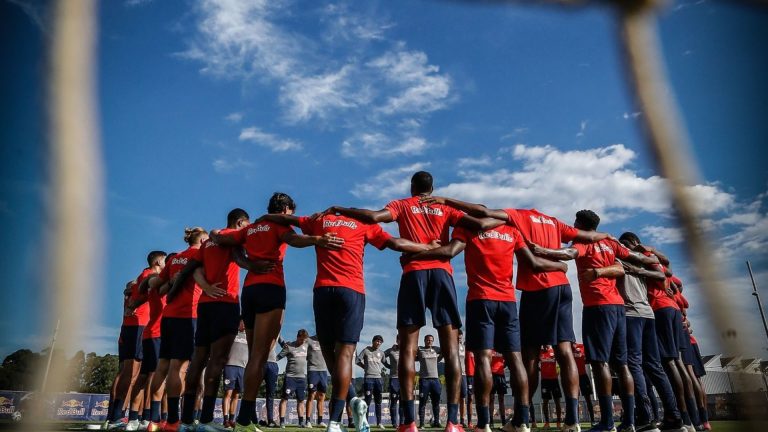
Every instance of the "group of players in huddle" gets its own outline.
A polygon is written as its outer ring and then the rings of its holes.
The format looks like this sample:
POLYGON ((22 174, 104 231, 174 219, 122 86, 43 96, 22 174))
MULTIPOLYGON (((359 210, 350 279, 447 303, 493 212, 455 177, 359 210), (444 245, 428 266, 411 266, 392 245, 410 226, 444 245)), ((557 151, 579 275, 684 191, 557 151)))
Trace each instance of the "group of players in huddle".
MULTIPOLYGON (((403 272, 397 297, 398 363, 391 370, 399 385, 399 409, 390 406, 390 413, 399 413, 398 432, 417 432, 414 393, 416 357, 425 358, 418 341, 429 308, 441 347, 437 356, 444 360, 447 401, 446 432, 464 432, 459 416, 463 383, 460 332, 462 324, 450 260, 463 251, 468 285, 465 312, 466 352, 472 353, 474 406, 477 416, 475 431, 490 432, 493 358, 504 358, 514 399, 512 418, 501 427, 506 432, 529 432, 534 424, 530 403, 537 384, 541 348, 550 346, 560 374, 565 405, 563 432, 580 431, 578 407, 579 373, 573 347, 572 295, 564 261, 575 260, 583 309, 582 318, 583 354, 592 369, 601 415, 590 431, 688 431, 708 429, 705 395, 697 375, 704 373, 696 345, 692 345, 681 281, 672 274, 668 258, 627 231, 617 239, 597 230, 600 218, 590 210, 578 211, 573 226, 533 209, 494 209, 453 199, 433 196, 433 177, 422 170, 411 177, 411 197, 392 201, 379 211, 335 206, 309 216, 295 216, 295 202, 286 194, 276 193, 270 198, 266 214, 253 222, 242 208, 229 211, 226 228, 206 232, 202 227, 185 230, 187 249, 175 254, 149 253, 147 268, 126 287, 124 320, 119 341, 121 369, 113 387, 107 428, 134 428, 145 400, 149 401, 148 430, 183 431, 260 431, 255 402, 263 381, 275 372, 275 351, 285 315, 286 301, 283 261, 287 247, 316 247, 317 273, 313 293, 316 341, 332 380, 327 432, 342 432, 342 413, 349 407, 356 431, 368 432, 367 401, 350 397, 352 374, 365 311, 363 255, 365 244, 399 251, 403 272), (242 319, 248 352, 240 409, 233 423, 213 423, 215 397, 242 319), (622 417, 618 426, 613 423, 613 393, 621 397, 622 417), (400 238, 387 234, 378 223, 397 222, 400 238), (657 420, 656 399, 654 387, 664 409, 657 420), (127 425, 122 421, 124 404, 131 406, 127 425), (160 420, 164 396, 167 401, 167 420, 160 420), (513 260, 517 258, 517 287, 513 286, 513 260), (248 270, 240 291, 239 268, 248 270), (519 316, 515 288, 521 290, 519 316)), ((435 391, 422 379, 420 411, 422 422, 426 395, 431 395, 435 409, 435 391)), ((298 387, 292 391, 287 373, 283 399, 306 383, 291 381, 298 387)), ((282 349, 302 347, 306 333, 282 349)), ((543 390, 551 384, 542 378, 543 390)))

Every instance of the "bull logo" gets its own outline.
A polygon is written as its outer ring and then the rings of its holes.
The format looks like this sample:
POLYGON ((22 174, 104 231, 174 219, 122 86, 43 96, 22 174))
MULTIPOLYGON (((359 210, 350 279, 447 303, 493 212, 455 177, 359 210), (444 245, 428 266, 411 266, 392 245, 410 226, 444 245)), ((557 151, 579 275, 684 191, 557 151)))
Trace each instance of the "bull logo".
POLYGON ((83 401, 79 401, 74 399, 71 399, 66 401, 62 401, 61 406, 61 407, 73 409, 76 408, 80 408, 84 407, 83 401))
POLYGON ((8 407, 13 406, 13 399, 8 398, 1 396, 0 397, 0 406, 4 407, 8 407))
POLYGON ((98 402, 97 402, 94 404, 94 408, 100 408, 104 409, 109 408, 109 400, 105 399, 105 400, 98 402))

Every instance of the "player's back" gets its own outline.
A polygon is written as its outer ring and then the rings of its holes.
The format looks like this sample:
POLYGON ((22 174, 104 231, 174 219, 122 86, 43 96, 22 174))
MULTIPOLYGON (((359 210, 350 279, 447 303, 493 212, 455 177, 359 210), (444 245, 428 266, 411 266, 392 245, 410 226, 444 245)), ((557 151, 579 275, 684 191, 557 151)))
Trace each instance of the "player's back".
MULTIPOLYGON (((207 281, 211 284, 220 283, 219 287, 227 291, 227 295, 217 298, 211 297, 204 293, 200 296, 199 303, 218 302, 224 302, 237 303, 239 298, 239 268, 234 261, 232 247, 222 246, 210 239, 203 241, 200 254, 207 281)), ((220 231, 222 235, 230 235, 238 230, 232 229, 224 229, 220 231)))

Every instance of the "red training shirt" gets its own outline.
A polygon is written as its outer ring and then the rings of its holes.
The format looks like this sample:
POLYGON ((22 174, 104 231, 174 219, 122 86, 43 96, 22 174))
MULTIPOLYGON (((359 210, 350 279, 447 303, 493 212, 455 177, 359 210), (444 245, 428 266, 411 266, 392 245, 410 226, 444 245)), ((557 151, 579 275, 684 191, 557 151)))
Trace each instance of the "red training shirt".
MULTIPOLYGON (((176 318, 197 318, 197 306, 202 290, 191 275, 190 275, 181 287, 179 287, 177 292, 171 301, 167 302, 163 312, 163 317, 176 318)), ((201 247, 190 247, 171 258, 166 264, 163 270, 159 276, 163 282, 168 282, 185 267, 190 260, 201 261, 201 247)))
POLYGON ((166 304, 166 296, 160 296, 156 289, 150 289, 148 292, 148 298, 149 310, 150 310, 148 323, 144 329, 142 339, 149 339, 162 337, 161 336, 160 326, 164 308, 166 304))
POLYGON ((287 244, 283 242, 282 237, 285 233, 291 232, 292 228, 273 222, 263 221, 251 224, 230 234, 237 242, 243 245, 250 259, 257 259, 268 260, 276 262, 276 266, 271 272, 264 274, 257 274, 248 272, 245 279, 244 286, 249 286, 257 284, 272 284, 285 287, 283 261, 287 248, 287 244))
POLYGON ((491 360, 491 371, 493 375, 504 375, 505 360, 503 354, 500 353, 492 349, 491 360))
MULTIPOLYGON (((133 326, 146 326, 149 320, 149 302, 146 301, 136 308, 133 315, 124 319, 124 325, 133 326)), ((136 280, 136 283, 132 286, 130 299, 131 303, 143 297, 139 291, 139 287, 144 280, 154 272, 149 268, 145 268, 136 280)))
POLYGON ((576 344, 573 352, 575 361, 577 366, 578 374, 581 375, 586 375, 586 356, 585 349, 583 344, 576 344))
MULTIPOLYGON (((204 291, 199 298, 199 303, 210 303, 214 302, 231 303, 239 303, 239 267, 234 261, 231 247, 221 246, 209 238, 202 243, 200 254, 200 261, 202 262, 206 280, 210 284, 220 283, 219 287, 227 291, 227 294, 218 298, 209 297, 204 291)), ((220 231, 222 235, 232 235, 238 231, 234 229, 224 229, 220 231)))
POLYGON ((557 379, 557 366, 554 349, 551 347, 545 350, 543 348, 540 353, 540 357, 541 379, 557 379))
MULTIPOLYGON (((629 250, 618 242, 612 239, 604 239, 594 243, 576 243, 572 245, 578 252, 578 256, 575 261, 579 272, 591 269, 607 267, 616 263, 616 258, 623 259, 627 258, 630 254, 629 250)), ((579 286, 584 307, 602 305, 624 305, 624 301, 619 292, 616 285, 616 278, 601 277, 589 282, 579 281, 579 286)))
POLYGON ((466 374, 469 378, 474 376, 475 368, 475 363, 474 356, 473 352, 469 351, 466 351, 465 358, 465 370, 466 374))
MULTIPOLYGON (((651 278, 645 278, 648 292, 649 303, 653 311, 668 307, 679 309, 674 299, 669 297, 666 292, 666 288, 669 287, 668 279, 662 280, 651 278)), ((653 269, 658 271, 665 272, 665 268, 662 264, 653 265, 653 269)), ((642 253, 647 256, 651 256, 651 253, 646 251, 642 253)))
MULTIPOLYGON (((457 224, 464 214, 454 208, 440 204, 426 205, 419 202, 419 197, 411 197, 390 202, 385 207, 390 213, 393 219, 398 225, 400 237, 419 243, 427 244, 434 240, 440 240, 443 244, 447 244, 449 239, 449 227, 457 224)), ((452 274, 452 268, 449 260, 413 260, 404 264, 403 273, 416 270, 437 269, 443 269, 452 274)))
MULTIPOLYGON (((558 249, 565 243, 571 242, 579 234, 577 229, 560 221, 553 217, 544 214, 535 209, 526 210, 522 209, 505 209, 511 225, 515 226, 526 240, 537 244, 545 248, 558 249)), ((556 286, 568 284, 568 279, 563 271, 534 273, 532 267, 526 263, 518 263, 517 288, 523 291, 537 291, 556 286)))
POLYGON ((512 284, 514 251, 527 247, 521 234, 516 228, 508 225, 503 225, 496 228, 484 231, 470 231, 460 227, 453 230, 452 237, 465 243, 464 257, 467 276, 468 289, 467 300, 516 301, 513 282, 512 284))
POLYGON ((344 244, 341 250, 332 250, 321 247, 315 247, 316 257, 317 273, 314 287, 334 286, 348 288, 360 293, 365 293, 363 272, 365 244, 369 243, 379 249, 383 249, 391 236, 387 233, 377 224, 365 224, 354 219, 343 216, 327 215, 319 218, 300 217, 299 227, 305 235, 321 236, 327 233, 333 233, 344 240, 344 244))

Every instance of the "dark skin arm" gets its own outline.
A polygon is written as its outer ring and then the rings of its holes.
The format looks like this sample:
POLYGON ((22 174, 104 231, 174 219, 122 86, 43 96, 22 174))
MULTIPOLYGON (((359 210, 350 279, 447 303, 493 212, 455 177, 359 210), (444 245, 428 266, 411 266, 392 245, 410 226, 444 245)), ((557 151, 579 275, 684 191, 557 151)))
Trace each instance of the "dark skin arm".
POLYGON ((167 301, 171 301, 178 293, 181 288, 184 284, 187 279, 194 273, 197 268, 202 266, 202 262, 195 260, 190 259, 184 267, 175 275, 174 279, 171 283, 167 296, 167 301))
POLYGON ((456 226, 467 229, 473 231, 478 231, 476 230, 484 231, 498 227, 505 224, 505 222, 499 219, 491 218, 477 218, 472 216, 464 215, 458 222, 456 226))
POLYGON ((647 256, 641 253, 633 251, 629 251, 629 257, 625 258, 625 260, 638 264, 646 266, 655 266, 659 264, 659 259, 654 255, 647 256))
POLYGON ((639 244, 635 247, 635 251, 642 253, 645 252, 649 252, 658 258, 658 262, 664 265, 664 266, 668 266, 670 262, 667 256, 657 249, 653 247, 645 245, 639 244))
POLYGON ((615 279, 624 276, 625 273, 622 264, 617 262, 613 265, 601 268, 596 268, 588 269, 579 273, 578 278, 583 281, 590 282, 595 280, 599 278, 611 278, 615 279))
POLYGON ((528 247, 533 255, 551 260, 562 261, 572 260, 578 257, 578 252, 575 248, 571 247, 556 249, 544 248, 532 242, 527 242, 528 247))
POLYGON ((416 243, 406 239, 394 237, 392 237, 385 243, 385 247, 399 252, 408 253, 418 253, 431 250, 440 246, 440 241, 435 240, 428 244, 416 243))
POLYGON ((368 224, 392 222, 394 220, 389 210, 388 209, 374 210, 353 208, 349 208, 334 206, 328 209, 321 214, 334 214, 341 215, 355 219, 368 224))
POLYGON ((451 259, 463 251, 466 247, 466 243, 458 239, 453 238, 449 244, 409 256, 409 260, 447 260, 451 259))
POLYGON ((651 270, 641 267, 633 265, 622 260, 622 264, 626 273, 641 277, 653 279, 662 280, 667 279, 663 272, 656 270, 651 270))
POLYGON ((524 247, 515 251, 515 255, 519 262, 525 262, 530 265, 534 273, 559 271, 560 272, 567 272, 567 265, 560 261, 546 259, 535 256, 528 247, 524 247))
POLYGON ((258 219, 258 221, 267 221, 275 223, 286 226, 299 226, 299 217, 294 215, 282 214, 265 214, 258 219))
POLYGON ((321 236, 312 236, 300 234, 291 231, 282 235, 281 240, 292 247, 301 248, 312 246, 316 246, 334 250, 338 250, 342 248, 344 243, 344 240, 336 236, 335 233, 326 233, 321 236))
POLYGON ((507 213, 500 209, 490 209, 480 204, 470 203, 451 198, 434 196, 422 196, 419 201, 424 204, 440 204, 447 205, 456 209, 462 211, 475 218, 491 218, 500 220, 506 222, 510 221, 507 213))

